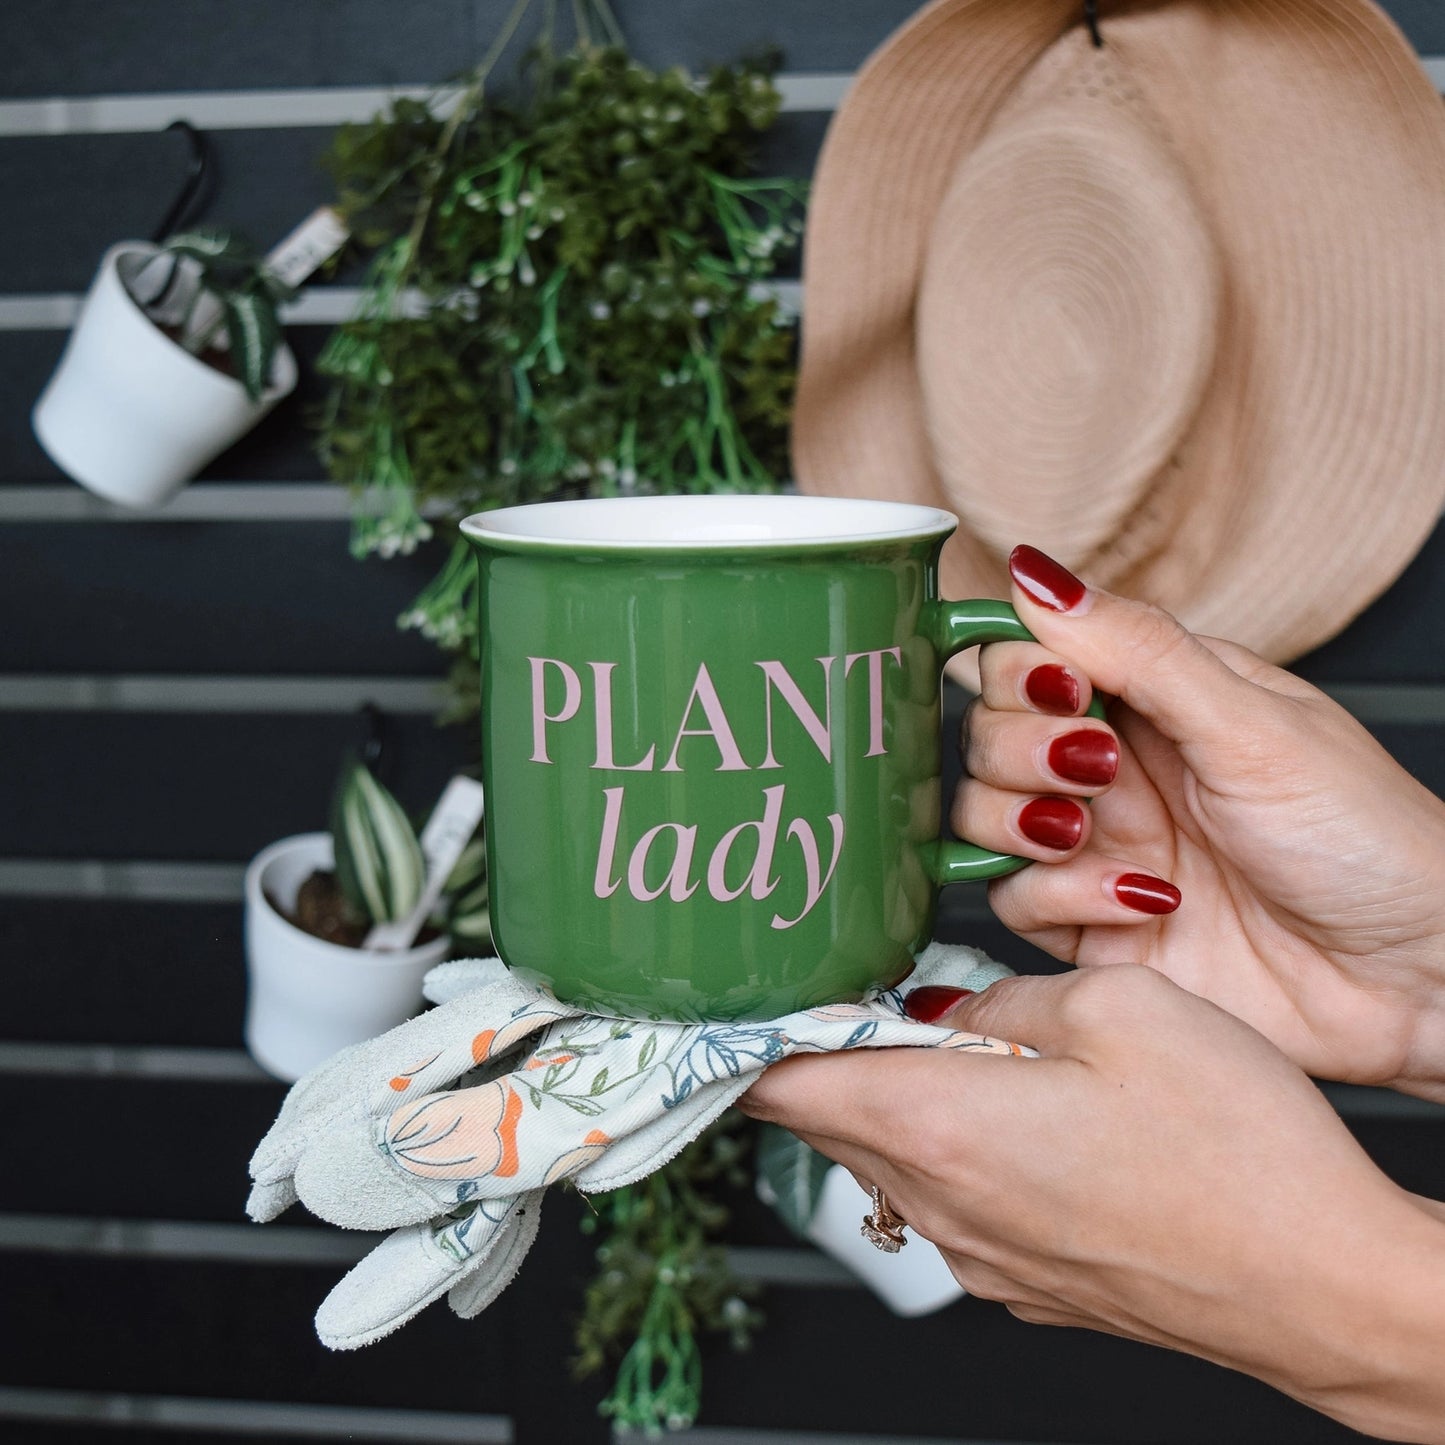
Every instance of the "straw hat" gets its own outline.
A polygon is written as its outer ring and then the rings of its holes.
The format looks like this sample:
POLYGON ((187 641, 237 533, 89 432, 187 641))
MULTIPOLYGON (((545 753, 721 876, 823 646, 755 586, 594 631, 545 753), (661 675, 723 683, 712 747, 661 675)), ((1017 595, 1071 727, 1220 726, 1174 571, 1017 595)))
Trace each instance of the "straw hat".
POLYGON ((1281 662, 1331 637, 1393 581, 1432 530, 1445 500, 1445 108, 1406 41, 1369 0, 1105 0, 1097 47, 1073 0, 935 0, 886 42, 859 74, 830 127, 814 184, 804 265, 806 312, 793 450, 799 488, 811 493, 913 500, 953 510, 962 524, 943 554, 944 596, 1007 596, 1004 558, 1018 541, 1040 546, 1093 582, 1164 605, 1197 630, 1238 640, 1281 662))

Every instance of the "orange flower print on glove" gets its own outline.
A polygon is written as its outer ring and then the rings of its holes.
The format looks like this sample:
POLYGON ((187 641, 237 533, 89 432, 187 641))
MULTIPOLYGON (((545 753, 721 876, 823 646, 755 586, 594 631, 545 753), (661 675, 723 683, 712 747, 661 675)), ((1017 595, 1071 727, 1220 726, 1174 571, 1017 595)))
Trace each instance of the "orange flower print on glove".
POLYGON ((469 1089, 429 1096, 393 1112, 387 1122, 384 1149, 401 1168, 421 1177, 435 1179, 471 1179, 489 1175, 505 1178, 516 1175, 520 1166, 515 1135, 524 1104, 506 1079, 469 1089))

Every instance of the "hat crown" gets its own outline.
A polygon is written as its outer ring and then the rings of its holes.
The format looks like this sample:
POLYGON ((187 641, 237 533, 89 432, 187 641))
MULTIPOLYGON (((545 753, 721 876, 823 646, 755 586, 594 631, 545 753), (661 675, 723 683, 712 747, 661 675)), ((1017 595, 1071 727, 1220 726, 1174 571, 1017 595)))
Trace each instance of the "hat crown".
POLYGON ((1022 536, 1072 565, 1083 565, 1135 513, 1187 432, 1213 367, 1220 292, 1219 264, 1209 230, 1161 123, 1108 49, 1094 49, 1080 31, 1046 54, 956 170, 934 218, 919 290, 914 328, 925 418, 940 481, 950 505, 986 544, 1003 554, 1022 536))

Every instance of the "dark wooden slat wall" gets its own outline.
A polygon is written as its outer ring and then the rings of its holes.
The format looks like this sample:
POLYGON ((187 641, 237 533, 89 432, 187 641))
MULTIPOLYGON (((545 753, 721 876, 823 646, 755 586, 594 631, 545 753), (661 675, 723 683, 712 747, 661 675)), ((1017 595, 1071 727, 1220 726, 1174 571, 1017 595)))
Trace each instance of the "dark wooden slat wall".
MULTIPOLYGON (((316 1254, 288 1263, 258 1246, 242 1219, 245 1161, 283 1089, 246 1071, 240 1055, 244 985, 235 879, 251 852, 285 833, 320 826, 338 749, 361 736, 353 705, 370 687, 411 689, 412 702, 386 720, 390 777, 407 794, 424 798, 471 747, 469 736, 437 731, 418 696, 445 669, 430 646, 392 626, 436 558, 358 564, 347 556, 343 508, 290 521, 285 502, 322 482, 303 418, 320 391, 310 366, 327 333, 319 324, 290 328, 304 371, 300 391, 191 488, 223 507, 140 519, 68 508, 79 493, 30 437, 28 415, 65 335, 33 319, 0 327, 0 955, 13 985, 0 1020, 0 1063, 9 1099, 0 1185, 0 1438, 23 1443, 153 1437, 144 1414, 178 1397, 196 1409, 159 1436, 219 1442, 245 1432, 244 1401, 287 1407, 264 1428, 273 1440, 347 1438, 348 1428, 314 1407, 401 1411, 392 1439, 441 1439, 459 1417, 528 1445, 606 1438, 592 1413, 599 1387, 567 1382, 567 1330, 589 1262, 574 1200, 559 1197, 519 1282, 483 1319, 463 1324, 438 1306, 369 1351, 336 1357, 315 1343, 309 1316, 342 1269, 335 1230, 288 1219, 316 1254), (116 702, 104 683, 155 683, 146 704, 116 702), (212 705, 205 687, 229 677, 255 696, 212 705), (291 688, 342 681, 332 701, 296 702, 291 688)), ((1325 1442, 1352 1438, 1260 1386, 1201 1363, 1098 1336, 1025 1327, 994 1306, 967 1300, 923 1321, 899 1322, 862 1290, 821 1280, 768 1287, 766 1333, 748 1356, 709 1346, 704 1424, 741 1445, 808 1437, 1080 1442, 1325 1442)), ((476 58, 510 6, 503 0, 254 0, 242 7, 169 0, 15 0, 0 12, 0 103, 69 97, 408 85, 443 79, 476 58)), ((109 242, 150 231, 168 203, 185 151, 167 134, 4 134, 0 124, 0 305, 80 293, 109 242)), ((1381 741, 1429 786, 1445 794, 1445 527, 1383 598, 1296 670, 1348 694, 1381 741)), ((789 74, 850 71, 913 9, 913 0, 624 0, 614 5, 640 57, 698 66, 779 45, 789 74)), ((327 127, 218 130, 220 188, 209 214, 272 241, 329 193, 317 166, 327 127)), ((1348 1121, 1382 1166, 1408 1187, 1445 1195, 1441 1118, 1366 1112, 1348 1121)), ((978 899, 951 898, 939 928, 1028 970, 1052 967, 988 918, 978 899)), ((785 116, 762 164, 793 176, 810 172, 828 116, 800 110, 785 116)), ((796 1248, 774 1218, 746 1194, 735 1199, 732 1243, 781 1260, 796 1248)), ((1390 11, 1423 56, 1445 56, 1445 9, 1432 0, 1391 0, 1390 11)))

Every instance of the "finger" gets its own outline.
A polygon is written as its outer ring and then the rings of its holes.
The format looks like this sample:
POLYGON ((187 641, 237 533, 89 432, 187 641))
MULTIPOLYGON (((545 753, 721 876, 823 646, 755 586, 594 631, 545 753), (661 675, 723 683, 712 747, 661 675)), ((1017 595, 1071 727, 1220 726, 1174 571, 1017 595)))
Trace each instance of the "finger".
POLYGON ((956 790, 950 820, 957 836, 984 848, 1041 861, 1055 862, 1075 854, 1087 841, 1092 827, 1088 809, 1076 799, 1058 796, 1041 796, 1000 790, 966 777, 956 790))
POLYGON ((1050 976, 1024 975, 1003 979, 977 994, 962 997, 954 1007, 932 1020, 933 1026, 1009 1039, 1033 1047, 1044 1061, 1083 1059, 1091 1050, 1091 1042, 1101 1026, 1111 1033, 1124 1017, 1148 1009, 1150 990, 1175 987, 1146 967, 1123 964, 1050 976))
POLYGON ((784 1126, 827 1155, 886 1188, 891 1181, 884 1160, 923 1157, 938 1146, 917 1104, 921 1098, 934 1101, 933 1115, 979 1097, 976 1091, 985 1087, 983 1068, 1015 1068, 1019 1055, 936 1048, 855 1049, 793 1058, 770 1065, 739 1101, 739 1107, 753 1117, 784 1126))
POLYGON ((968 775, 993 787, 1021 792, 1056 792, 1071 795, 1093 795, 1111 786, 1118 774, 1121 754, 1117 736, 1109 725, 1089 718, 1066 723, 1029 713, 995 711, 975 700, 965 714, 963 759, 968 775))
POLYGON ((1023 621, 1043 645, 1062 654, 1103 690, 1122 699, 1182 747, 1201 746, 1229 752, 1237 747, 1251 717, 1273 696, 1268 689, 1255 686, 1172 617, 1158 608, 1089 587, 1059 564, 1030 546, 1019 546, 1010 556, 1015 603, 1023 621))
POLYGON ((1028 869, 993 883, 988 898, 995 915, 1012 931, 1027 936, 1060 926, 1137 926, 1174 914, 1183 901, 1180 889, 1170 881, 1120 858, 1088 853, 1070 859, 1066 866, 1046 869, 1028 869))
POLYGON ((987 708, 1009 712, 1034 712, 1052 716, 1077 716, 1087 709, 1093 693, 1089 681, 1064 658, 1037 643, 1007 642, 987 645, 979 651, 981 697, 987 708))

